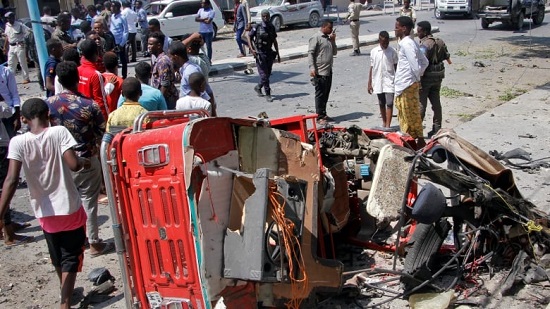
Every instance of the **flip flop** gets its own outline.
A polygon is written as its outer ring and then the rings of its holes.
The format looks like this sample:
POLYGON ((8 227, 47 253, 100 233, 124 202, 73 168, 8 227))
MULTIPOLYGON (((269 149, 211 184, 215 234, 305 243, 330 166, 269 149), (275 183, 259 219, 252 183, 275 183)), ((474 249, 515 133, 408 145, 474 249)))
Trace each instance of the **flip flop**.
POLYGON ((8 248, 14 247, 19 245, 31 243, 33 240, 34 242, 34 237, 32 236, 24 236, 18 235, 18 236, 22 237, 18 239, 13 243, 4 245, 8 248))
POLYGON ((12 222, 14 231, 16 232, 31 226, 31 224, 27 222, 21 222, 23 223, 17 222, 12 222))
POLYGON ((115 251, 115 244, 111 242, 107 242, 106 241, 105 246, 102 251, 95 253, 90 253, 90 257, 93 258, 110 253, 115 251))
POLYGON ((98 198, 98 203, 101 204, 108 204, 109 200, 108 202, 108 197, 106 196, 100 196, 99 200, 98 198))

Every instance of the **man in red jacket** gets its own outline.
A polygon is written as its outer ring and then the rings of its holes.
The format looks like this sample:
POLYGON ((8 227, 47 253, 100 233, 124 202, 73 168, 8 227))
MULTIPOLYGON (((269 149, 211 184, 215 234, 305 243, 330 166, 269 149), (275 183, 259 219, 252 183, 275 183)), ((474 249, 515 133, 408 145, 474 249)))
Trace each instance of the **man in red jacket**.
POLYGON ((92 99, 97 104, 98 104, 105 119, 107 119, 110 112, 106 103, 106 96, 104 90, 104 80, 101 74, 97 69, 95 64, 98 56, 98 47, 96 43, 89 39, 84 40, 80 46, 82 57, 81 64, 78 68, 79 76, 79 80, 78 91, 84 96, 92 99))

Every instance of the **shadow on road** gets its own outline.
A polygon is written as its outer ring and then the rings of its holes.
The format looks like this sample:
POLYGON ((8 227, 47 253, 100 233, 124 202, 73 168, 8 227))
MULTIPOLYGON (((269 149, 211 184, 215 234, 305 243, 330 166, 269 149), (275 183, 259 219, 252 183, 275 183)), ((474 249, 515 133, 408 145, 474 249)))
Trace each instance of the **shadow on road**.
POLYGON ((550 44, 550 37, 537 37, 531 36, 525 35, 527 36, 508 36, 495 39, 495 40, 509 43, 516 46, 525 48, 521 52, 516 55, 513 55, 513 57, 518 58, 529 58, 533 57, 542 58, 549 58, 548 47, 550 44))

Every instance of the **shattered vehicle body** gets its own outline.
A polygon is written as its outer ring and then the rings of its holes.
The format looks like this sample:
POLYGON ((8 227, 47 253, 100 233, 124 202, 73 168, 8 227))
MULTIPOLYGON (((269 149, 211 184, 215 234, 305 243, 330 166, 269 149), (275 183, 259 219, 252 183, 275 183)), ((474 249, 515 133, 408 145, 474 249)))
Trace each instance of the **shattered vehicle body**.
MULTIPOLYGON (((479 255, 464 255, 478 238, 471 237, 451 245, 442 244, 452 227, 439 228, 447 218, 453 218, 455 236, 464 239, 462 232, 469 228, 484 226, 488 221, 473 213, 476 203, 483 203, 479 195, 467 196, 488 186, 499 188, 500 182, 482 181, 465 172, 472 168, 433 168, 434 157, 450 157, 459 151, 445 146, 436 139, 423 150, 415 151, 414 139, 399 132, 386 132, 357 128, 316 127, 315 115, 301 115, 278 119, 196 118, 195 114, 206 115, 201 111, 179 112, 162 111, 143 114, 135 121, 134 126, 115 135, 106 134, 101 149, 103 171, 109 198, 116 244, 124 283, 127 308, 213 308, 217 305, 228 308, 285 307, 314 307, 317 293, 338 294, 345 284, 344 264, 336 258, 337 245, 340 241, 370 249, 392 252, 406 256, 405 270, 400 273, 405 291, 399 296, 406 296, 425 287, 437 289, 429 279, 437 274, 435 257, 444 252, 461 256, 462 263, 471 263, 479 255), (431 196, 442 197, 433 189, 426 195, 421 178, 439 185, 450 185, 453 192, 466 197, 467 218, 462 218, 444 201, 433 208, 431 196), (395 241, 373 241, 366 230, 389 226, 392 221, 400 231, 395 241)), ((499 210, 499 214, 513 218, 538 227, 544 215, 535 213, 526 205, 518 211, 499 210)), ((513 185, 498 193, 501 197, 515 194, 513 185)))

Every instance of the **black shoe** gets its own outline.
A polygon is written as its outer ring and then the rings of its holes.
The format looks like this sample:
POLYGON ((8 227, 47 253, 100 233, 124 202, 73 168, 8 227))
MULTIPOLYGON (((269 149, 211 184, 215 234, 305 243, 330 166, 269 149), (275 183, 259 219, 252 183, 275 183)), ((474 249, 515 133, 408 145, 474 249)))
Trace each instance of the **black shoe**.
POLYGON ((256 85, 254 88, 254 89, 258 96, 262 97, 264 96, 262 92, 261 87, 260 85, 256 85))
POLYGON ((273 99, 271 95, 269 94, 268 93, 265 97, 267 102, 273 102, 273 99))
POLYGON ((355 50, 349 55, 352 56, 359 56, 360 55, 360 51, 359 50, 355 50))

